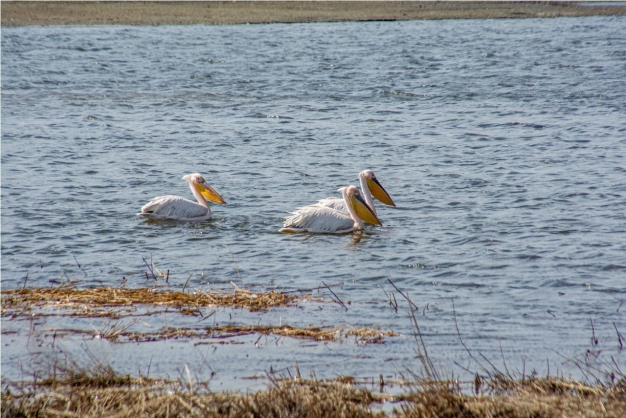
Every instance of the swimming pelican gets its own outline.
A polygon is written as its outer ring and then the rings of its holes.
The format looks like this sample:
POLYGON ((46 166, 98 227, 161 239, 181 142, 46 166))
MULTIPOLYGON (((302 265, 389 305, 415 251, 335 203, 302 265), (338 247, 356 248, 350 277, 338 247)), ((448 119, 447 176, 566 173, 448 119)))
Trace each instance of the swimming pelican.
POLYGON ((302 233, 306 232, 315 233, 333 233, 338 234, 350 232, 358 229, 362 229, 364 225, 363 221, 377 225, 382 225, 375 214, 363 199, 355 185, 337 189, 342 195, 348 214, 329 207, 315 204, 300 208, 291 214, 294 214, 284 221, 284 226, 278 232, 302 233))
MULTIPOLYGON (((362 193, 368 206, 371 208, 375 215, 377 215, 372 195, 378 200, 387 205, 392 206, 396 206, 390 196, 377 179, 374 172, 370 170, 364 170, 358 175, 362 193)), ((319 201, 318 201, 317 205, 325 206, 347 213, 347 209, 343 200, 335 197, 330 197, 319 201)))
POLYGON ((196 222, 200 222, 211 218, 212 214, 208 201, 223 204, 227 203, 222 198, 212 187, 208 185, 200 174, 196 173, 181 177, 188 182, 192 193, 197 200, 197 203, 181 197, 171 195, 156 197, 141 208, 141 213, 136 215, 146 217, 150 219, 157 219, 161 220, 170 219, 182 221, 196 222))

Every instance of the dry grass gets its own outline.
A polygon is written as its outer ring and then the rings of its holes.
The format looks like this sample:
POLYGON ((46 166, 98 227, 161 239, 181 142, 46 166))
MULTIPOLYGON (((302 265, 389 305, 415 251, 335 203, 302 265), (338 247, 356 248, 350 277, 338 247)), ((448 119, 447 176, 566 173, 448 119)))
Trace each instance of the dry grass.
POLYGON ((254 393, 214 393, 209 390, 209 382, 195 382, 191 380, 167 381, 116 375, 109 367, 97 366, 92 372, 71 364, 64 368, 55 368, 54 374, 27 384, 5 384, 2 396, 2 417, 42 417, 47 416, 88 417, 222 417, 383 417, 388 416, 434 418, 470 418, 575 417, 626 417, 626 385, 623 379, 610 386, 588 386, 579 382, 553 378, 514 380, 504 382, 500 379, 483 383, 492 390, 499 390, 499 395, 470 395, 461 391, 458 382, 415 379, 408 392, 394 396, 370 391, 353 383, 355 379, 341 378, 329 381, 294 379, 273 379, 268 388, 254 393), (398 402, 393 412, 385 413, 380 410, 381 402, 398 402))
POLYGON ((249 394, 233 393, 212 393, 208 388, 208 382, 199 383, 190 381, 160 381, 145 379, 133 379, 128 376, 114 378, 115 374, 107 367, 99 367, 96 372, 59 370, 54 378, 41 379, 38 383, 23 387, 16 385, 6 385, 2 397, 2 417, 40 417, 49 416, 82 417, 193 417, 322 417, 330 416, 363 417, 385 416, 381 413, 373 413, 369 407, 376 399, 369 391, 338 382, 305 381, 301 379, 279 380, 272 381, 268 389, 249 394))
POLYGON ((624 380, 608 387, 603 385, 591 386, 575 381, 553 378, 533 378, 521 380, 490 380, 485 383, 493 388, 500 387, 498 395, 469 395, 461 391, 458 386, 450 382, 418 383, 416 387, 403 397, 405 401, 396 413, 402 417, 439 418, 453 418, 462 417, 466 418, 499 417, 507 418, 538 417, 566 417, 570 418, 595 417, 626 417, 626 388, 624 380))
POLYGON ((39 288, 16 290, 7 290, 2 292, 2 314, 19 315, 24 309, 50 307, 76 310, 90 316, 103 316, 102 310, 95 313, 95 309, 132 307, 137 305, 179 308, 182 313, 194 313, 201 307, 220 307, 243 308, 252 311, 266 310, 275 307, 282 307, 295 304, 310 297, 310 294, 300 297, 274 291, 254 293, 237 287, 231 292, 221 291, 210 291, 196 290, 192 292, 165 291, 149 288, 126 289, 122 288, 103 287, 91 289, 81 289, 62 287, 54 288, 39 288))
POLYGON ((161 390, 156 391, 150 388, 137 388, 133 390, 118 388, 81 390, 70 394, 50 392, 43 396, 25 399, 12 403, 15 399, 3 399, 3 412, 6 411, 6 417, 22 416, 111 417, 218 417, 332 417, 336 416, 359 417, 370 417, 377 416, 361 403, 367 392, 339 384, 323 388, 293 383, 286 383, 255 394, 246 395, 219 393, 215 394, 211 393, 195 394, 188 391, 172 390, 165 393, 161 390))

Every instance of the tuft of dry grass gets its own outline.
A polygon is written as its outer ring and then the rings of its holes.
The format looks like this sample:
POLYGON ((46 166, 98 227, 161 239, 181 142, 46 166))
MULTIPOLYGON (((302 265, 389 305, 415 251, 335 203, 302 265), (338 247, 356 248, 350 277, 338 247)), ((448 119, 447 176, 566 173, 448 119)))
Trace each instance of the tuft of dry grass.
POLYGON ((1 300, 3 313, 18 314, 21 310, 33 308, 53 307, 86 311, 96 308, 125 307, 131 307, 135 305, 155 305, 163 307, 170 307, 190 313, 194 312, 200 307, 222 307, 243 308, 252 311, 266 310, 270 308, 286 306, 308 299, 310 295, 300 297, 274 291, 254 293, 237 287, 231 292, 221 291, 210 291, 196 290, 192 292, 165 291, 149 288, 126 289, 122 288, 103 287, 91 289, 81 289, 62 287, 54 288, 39 288, 3 291, 1 300))

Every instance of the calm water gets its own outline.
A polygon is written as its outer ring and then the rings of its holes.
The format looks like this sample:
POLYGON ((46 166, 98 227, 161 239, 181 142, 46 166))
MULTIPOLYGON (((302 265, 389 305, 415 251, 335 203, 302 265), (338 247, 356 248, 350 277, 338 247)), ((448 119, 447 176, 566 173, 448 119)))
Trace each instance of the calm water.
MULTIPOLYGON (((253 384, 240 378, 298 363, 303 374, 312 369, 319 376, 393 374, 405 365, 418 367, 405 300, 396 292, 398 313, 388 305, 384 291, 393 292, 389 278, 421 308, 419 319, 432 360, 446 370, 464 373, 455 363, 478 370, 460 345, 453 319, 452 298, 466 345, 496 363, 527 370, 578 372, 565 358, 582 356, 592 347, 624 365, 626 356, 619 348, 615 327, 626 334, 626 329, 626 212, 626 20, 623 16, 534 20, 472 20, 274 25, 122 27, 118 26, 2 28, 2 288, 24 287, 46 287, 72 279, 80 286, 120 285, 124 276, 128 287, 152 286, 142 257, 170 272, 169 287, 180 290, 191 272, 188 288, 231 288, 230 280, 256 290, 277 288, 289 291, 316 287, 321 283, 344 283, 334 291, 348 305, 308 303, 265 313, 219 310, 211 320, 217 323, 368 326, 403 333, 383 345, 356 345, 352 340, 328 344, 270 337, 241 339, 245 344, 206 349, 187 341, 116 345, 84 338, 66 338, 54 347, 25 345, 30 323, 3 319, 3 329, 19 332, 2 336, 2 372, 13 376, 30 355, 43 351, 88 349, 98 357, 106 356, 116 369, 178 377, 185 363, 202 379, 208 369, 202 356, 215 372, 215 387, 245 388, 253 384), (293 236, 276 233, 289 210, 335 194, 336 188, 356 183, 359 170, 373 169, 398 206, 377 208, 384 226, 342 236, 293 236), (214 207, 215 218, 202 224, 148 223, 134 215, 153 196, 172 194, 193 198, 181 176, 200 171, 229 204, 214 207), (599 344, 591 346, 591 319, 599 344)), ((39 321, 38 327, 101 328, 107 320, 39 321)), ((172 317, 167 325, 206 326, 193 317, 172 317)), ((158 329, 166 320, 160 316, 145 320, 158 329)))

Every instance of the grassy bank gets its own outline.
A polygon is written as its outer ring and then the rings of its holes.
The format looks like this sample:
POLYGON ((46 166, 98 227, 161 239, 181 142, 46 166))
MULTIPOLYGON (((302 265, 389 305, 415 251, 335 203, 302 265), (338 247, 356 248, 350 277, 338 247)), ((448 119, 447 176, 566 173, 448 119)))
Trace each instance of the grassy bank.
POLYGON ((253 393, 215 393, 210 390, 210 382, 195 382, 187 369, 177 381, 156 380, 143 377, 136 378, 117 374, 110 368, 99 365, 87 371, 73 364, 62 367, 55 363, 54 369, 28 382, 3 383, 2 417, 42 417, 46 416, 75 417, 212 417, 216 416, 237 417, 384 417, 388 416, 435 418, 502 417, 626 417, 626 381, 623 375, 610 384, 589 384, 552 377, 541 378, 527 377, 516 380, 501 374, 493 374, 486 378, 476 378, 470 391, 462 389, 460 382, 452 380, 426 380, 413 375, 401 384, 402 388, 391 395, 381 377, 380 387, 375 390, 356 384, 347 378, 323 381, 296 377, 287 379, 271 376, 267 388, 253 393))
POLYGON ((91 1, 2 1, 2 26, 55 25, 154 25, 221 24, 324 22, 386 20, 446 19, 477 18, 535 18, 604 15, 626 15, 626 7, 602 4, 591 7, 577 2, 454 1, 450 2, 420 1, 239 1, 232 2, 212 1, 159 2, 149 1, 101 2, 91 1))

